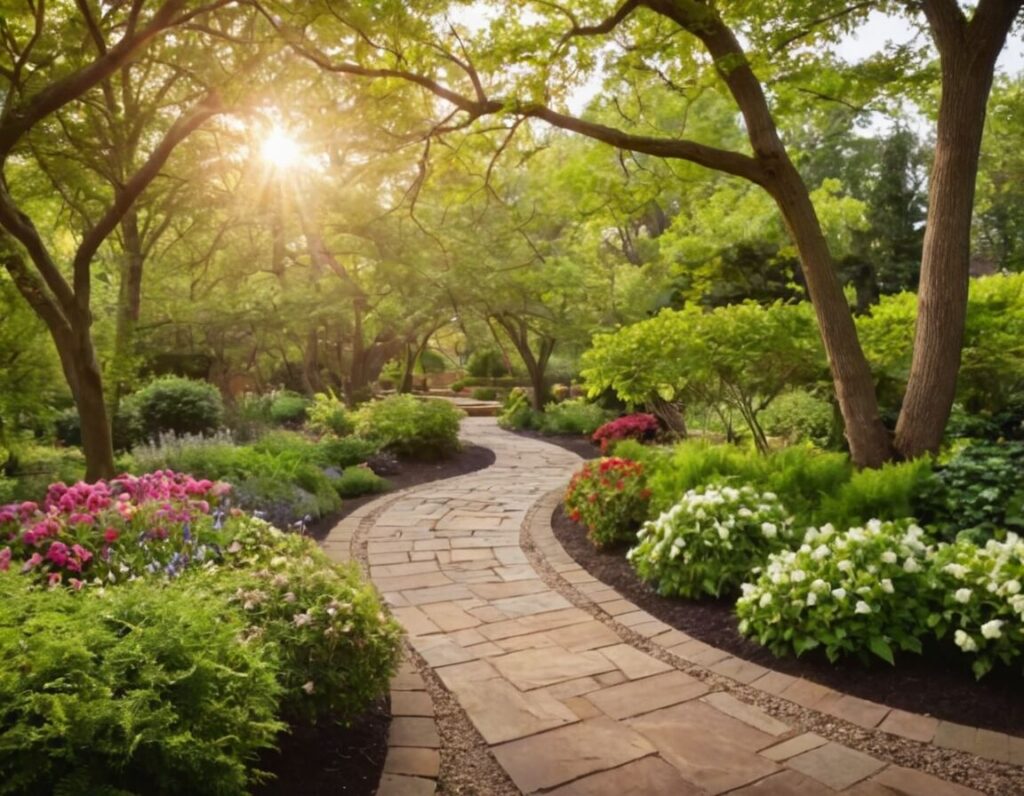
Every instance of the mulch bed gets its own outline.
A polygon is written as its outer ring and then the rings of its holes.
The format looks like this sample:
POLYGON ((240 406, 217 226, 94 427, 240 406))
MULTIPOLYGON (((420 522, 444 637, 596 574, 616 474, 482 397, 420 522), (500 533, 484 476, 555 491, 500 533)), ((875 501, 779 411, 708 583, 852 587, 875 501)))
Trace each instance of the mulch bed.
MULTIPOLYGON (((340 793, 349 796, 372 796, 376 793, 385 761, 391 715, 386 696, 373 705, 369 711, 349 726, 325 721, 315 726, 299 725, 278 737, 278 749, 262 754, 256 768, 274 775, 273 779, 253 789, 255 796, 317 796, 340 793)), ((432 481, 470 473, 490 466, 496 459, 492 450, 467 443, 456 456, 440 461, 401 461, 399 473, 387 477, 392 492, 432 481)), ((319 520, 308 528, 308 534, 321 541, 336 523, 356 508, 389 493, 380 493, 345 499, 340 511, 319 520)))
POLYGON ((960 723, 1024 736, 1024 682, 1019 671, 1001 667, 977 682, 970 670, 969 659, 947 645, 926 644, 923 655, 897 655, 895 668, 879 660, 866 664, 853 659, 830 664, 821 652, 810 652, 799 658, 776 658, 769 651, 739 634, 731 600, 691 600, 662 597, 637 577, 625 558, 626 547, 598 552, 587 539, 584 527, 568 519, 560 505, 551 516, 555 535, 570 556, 589 573, 665 623, 700 640, 746 660, 850 694, 888 706, 960 723))
POLYGON ((377 791, 387 752, 387 742, 391 716, 388 699, 384 696, 356 722, 349 726, 327 722, 312 726, 300 725, 278 737, 278 749, 262 754, 256 768, 273 774, 275 778, 254 788, 254 796, 327 796, 341 793, 350 796, 373 796, 377 791))

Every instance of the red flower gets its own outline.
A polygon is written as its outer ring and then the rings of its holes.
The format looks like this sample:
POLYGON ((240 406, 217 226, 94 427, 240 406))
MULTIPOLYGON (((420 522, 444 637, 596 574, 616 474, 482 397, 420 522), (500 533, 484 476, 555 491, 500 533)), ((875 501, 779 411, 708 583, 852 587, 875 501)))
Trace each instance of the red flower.
POLYGON ((104 540, 108 543, 112 543, 116 541, 119 537, 119 533, 116 529, 112 527, 108 527, 104 533, 104 540))

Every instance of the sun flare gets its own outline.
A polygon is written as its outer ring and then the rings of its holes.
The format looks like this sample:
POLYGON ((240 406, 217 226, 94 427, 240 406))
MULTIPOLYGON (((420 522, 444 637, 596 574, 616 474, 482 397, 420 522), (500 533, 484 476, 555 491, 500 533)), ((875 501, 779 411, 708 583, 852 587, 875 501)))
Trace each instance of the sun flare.
POLYGON ((301 163, 304 157, 301 146, 288 132, 275 126, 269 132, 261 144, 260 151, 264 160, 279 169, 293 168, 301 163))

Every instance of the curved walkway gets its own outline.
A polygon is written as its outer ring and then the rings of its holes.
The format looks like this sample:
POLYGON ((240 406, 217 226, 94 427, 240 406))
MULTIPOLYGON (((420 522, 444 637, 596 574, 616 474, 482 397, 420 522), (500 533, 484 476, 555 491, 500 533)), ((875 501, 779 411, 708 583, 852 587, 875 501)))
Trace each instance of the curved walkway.
MULTIPOLYGON (((333 529, 324 546, 338 558, 346 558, 357 531, 365 532, 370 575, 408 634, 410 643, 454 696, 522 793, 619 794, 855 794, 859 796, 964 796, 979 792, 910 768, 897 766, 799 727, 799 711, 785 722, 741 699, 753 687, 778 695, 777 675, 701 644, 642 613, 569 560, 550 532, 550 509, 580 458, 558 447, 501 431, 491 418, 467 418, 462 436, 495 451, 496 463, 486 470, 414 488, 366 506, 333 529), (542 561, 537 571, 520 542, 520 533, 530 526, 542 561), (591 605, 587 611, 565 597, 567 583, 591 605), (562 589, 550 585, 556 572, 562 589)), ((821 704, 820 685, 790 678, 783 696, 796 704, 812 693, 821 704)), ((912 735, 932 720, 905 714, 892 720, 906 722, 912 735)), ((856 699, 841 719, 861 726, 856 699)), ((1010 783, 1017 752, 1003 754, 1010 783)), ((408 777, 409 790, 392 787, 389 792, 421 792, 408 777)), ((928 742, 925 751, 948 753, 928 742)), ((850 698, 835 694, 829 705, 850 698)))

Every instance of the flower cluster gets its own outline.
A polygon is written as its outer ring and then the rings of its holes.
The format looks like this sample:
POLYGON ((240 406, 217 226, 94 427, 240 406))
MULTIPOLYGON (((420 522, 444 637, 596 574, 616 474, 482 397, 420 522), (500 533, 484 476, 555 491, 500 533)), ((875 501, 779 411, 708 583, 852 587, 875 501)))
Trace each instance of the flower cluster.
POLYGON ((89 580, 107 583, 159 572, 174 577, 190 563, 218 553, 212 506, 231 489, 227 485, 168 471, 159 471, 141 476, 125 475, 108 482, 51 485, 42 506, 32 502, 0 506, 0 570, 8 570, 13 564, 26 573, 53 586, 65 583, 79 590, 89 580), (199 540, 201 528, 205 539, 199 540))
POLYGON ((1021 655, 1024 644, 1024 543, 1016 533, 1008 533, 1005 541, 990 540, 982 547, 965 539, 941 547, 936 553, 929 572, 929 590, 934 602, 930 623, 934 624, 937 633, 943 635, 952 629, 954 642, 963 652, 975 655, 973 666, 976 677, 980 677, 989 671, 998 659, 1008 664, 1021 655))
POLYGON ((762 563, 769 553, 784 548, 790 535, 790 522, 786 511, 774 493, 761 493, 748 486, 738 488, 711 485, 700 489, 688 491, 681 500, 654 520, 647 522, 638 534, 639 542, 627 555, 641 579, 656 582, 659 594, 694 597, 704 594, 717 596, 735 590, 752 569, 762 563))
POLYGON ((909 520, 890 522, 871 520, 864 526, 838 533, 829 525, 808 530, 799 549, 772 554, 754 584, 745 583, 736 607, 742 633, 754 636, 778 655, 791 649, 798 654, 822 645, 831 661, 850 653, 863 656, 867 650, 893 663, 893 645, 903 650, 921 652, 920 637, 927 631, 928 597, 920 592, 923 574, 934 549, 924 531, 909 520))
POLYGON ((599 547, 620 542, 634 541, 636 530, 644 520, 650 493, 645 484, 643 464, 614 456, 586 463, 572 478, 565 496, 565 505, 571 519, 576 522, 581 522, 587 527, 589 538, 599 547))
POLYGON ((592 436, 593 441, 600 444, 602 453, 606 452, 611 444, 617 441, 625 439, 634 439, 640 441, 649 441, 654 439, 659 430, 659 424, 654 415, 645 413, 635 413, 618 418, 604 424, 597 429, 592 436))

